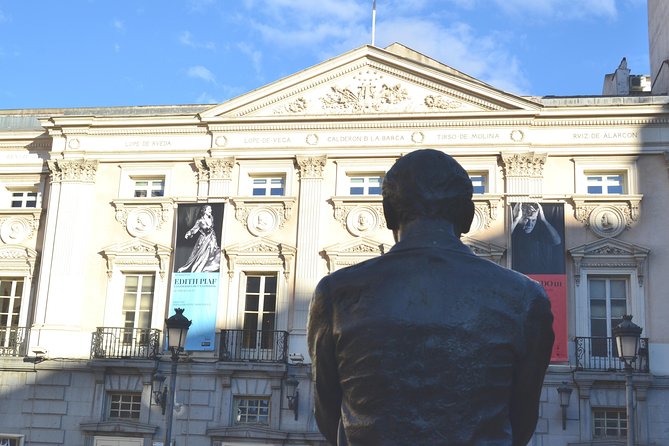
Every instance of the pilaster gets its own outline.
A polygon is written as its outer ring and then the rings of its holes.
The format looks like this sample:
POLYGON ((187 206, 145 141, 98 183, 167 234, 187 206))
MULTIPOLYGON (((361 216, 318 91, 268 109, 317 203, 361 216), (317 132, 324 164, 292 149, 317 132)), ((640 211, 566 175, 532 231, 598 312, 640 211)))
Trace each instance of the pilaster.
MULTIPOLYGON (((309 303, 313 292, 319 280, 319 267, 320 263, 319 250, 323 171, 326 161, 326 155, 320 156, 297 156, 300 178, 299 208, 298 217, 297 252, 295 274, 295 296, 293 322, 293 333, 300 331, 304 335, 307 319, 309 303)), ((295 350, 291 346, 291 351, 295 350)))
POLYGON ((86 290, 86 268, 88 263, 87 250, 94 221, 89 212, 93 209, 94 185, 98 164, 98 160, 74 159, 48 160, 51 184, 46 225, 38 285, 35 316, 35 322, 31 344, 45 347, 51 356, 75 356, 89 349, 90 335, 82 314, 86 290))

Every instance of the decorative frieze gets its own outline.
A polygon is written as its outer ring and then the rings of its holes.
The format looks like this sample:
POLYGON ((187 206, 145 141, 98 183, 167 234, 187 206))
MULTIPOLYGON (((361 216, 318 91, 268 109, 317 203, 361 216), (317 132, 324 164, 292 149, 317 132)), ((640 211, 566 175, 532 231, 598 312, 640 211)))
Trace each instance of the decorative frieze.
POLYGON ((50 171, 52 183, 63 182, 85 182, 94 183, 98 165, 98 160, 78 159, 61 159, 59 160, 48 160, 47 163, 50 171))
POLYGON ((118 222, 125 226, 128 233, 134 237, 145 237, 161 227, 163 223, 169 221, 171 211, 174 207, 173 200, 168 198, 136 198, 134 199, 123 199, 113 200, 112 204, 115 209, 115 217, 118 222))
POLYGON ((450 97, 441 95, 427 95, 424 100, 424 104, 430 109, 449 110, 456 110, 462 108, 463 106, 462 102, 455 100, 450 97))
POLYGON ((328 157, 324 155, 316 156, 304 156, 298 155, 296 159, 299 169, 301 179, 323 179, 323 170, 328 157))

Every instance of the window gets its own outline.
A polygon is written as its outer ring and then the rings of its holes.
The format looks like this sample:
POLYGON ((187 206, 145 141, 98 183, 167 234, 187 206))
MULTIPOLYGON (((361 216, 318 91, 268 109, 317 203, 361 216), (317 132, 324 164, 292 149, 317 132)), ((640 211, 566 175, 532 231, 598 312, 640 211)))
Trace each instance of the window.
POLYGON ((151 321, 155 276, 148 274, 127 274, 125 277, 125 283, 122 313, 124 324, 123 343, 128 344, 133 343, 133 340, 137 340, 141 343, 148 343, 148 330, 151 325, 151 321), (138 331, 139 337, 135 336, 135 331, 138 331))
POLYGON ((626 438, 627 434, 627 423, 626 410, 622 409, 594 409, 593 414, 594 430, 593 435, 595 439, 619 439, 626 438))
POLYGON ((110 393, 110 407, 109 416, 110 418, 125 419, 139 419, 141 406, 141 393, 110 393))
POLYGON ((252 177, 252 196, 285 196, 285 179, 282 177, 252 177))
POLYGON ((240 424, 258 424, 269 425, 270 399, 268 398, 234 398, 234 407, 236 415, 235 419, 235 423, 240 424))
POLYGON ((37 208, 37 203, 38 193, 35 191, 13 191, 11 199, 11 208, 37 208))
POLYGON ((0 434, 0 446, 23 446, 24 442, 23 441, 24 436, 20 435, 0 434))
POLYGON ((586 173, 587 194, 625 194, 624 181, 624 175, 620 173, 586 173))
POLYGON ((622 317, 627 311, 627 291, 628 287, 626 278, 606 278, 597 276, 588 278, 588 288, 590 307, 590 322, 592 341, 592 352, 593 356, 607 357, 616 357, 615 352, 609 351, 613 345, 606 338, 612 338, 612 329, 622 321, 622 317))
POLYGON ((484 194, 487 189, 487 176, 483 173, 470 173, 469 176, 473 186, 473 194, 484 194))
POLYGON ((367 175, 361 174, 349 177, 349 195, 381 195, 381 186, 383 177, 379 175, 367 175))
POLYGON ((8 343, 13 339, 14 331, 19 325, 19 319, 21 304, 21 299, 23 291, 23 278, 2 278, 0 281, 0 349, 4 347, 13 347, 8 343))
POLYGON ((243 325, 244 333, 243 348, 250 349, 274 349, 274 344, 276 313, 277 283, 277 276, 275 275, 247 275, 246 280, 245 306, 244 308, 243 325))
POLYGON ((157 197, 163 197, 165 189, 165 177, 156 177, 154 178, 133 178, 134 184, 134 197, 138 198, 157 197))

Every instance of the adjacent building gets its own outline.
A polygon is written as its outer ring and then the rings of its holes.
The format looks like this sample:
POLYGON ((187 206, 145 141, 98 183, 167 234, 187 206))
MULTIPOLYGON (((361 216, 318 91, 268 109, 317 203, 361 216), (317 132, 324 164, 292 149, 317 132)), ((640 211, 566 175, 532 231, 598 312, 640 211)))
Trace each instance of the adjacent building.
POLYGON ((475 188, 476 218, 464 240, 476 254, 503 265, 523 269, 532 255, 514 235, 514 222, 524 205, 541 209, 560 236, 550 255, 558 263, 526 272, 544 283, 553 303, 557 341, 541 398, 540 417, 533 446, 623 444, 626 437, 624 375, 612 345, 612 329, 626 313, 643 329, 642 350, 634 374, 637 444, 669 445, 669 299, 669 243, 663 235, 669 216, 669 97, 662 95, 587 97, 520 97, 500 90, 401 45, 384 48, 364 46, 219 105, 123 107, 0 111, 0 445, 152 446, 162 444, 166 417, 160 404, 171 366, 164 339, 165 321, 179 305, 193 324, 177 376, 173 436, 178 446, 324 445, 314 421, 305 328, 310 295, 321 276, 388 251, 394 242, 382 214, 380 187, 385 173, 400 155, 422 148, 440 149, 456 157, 469 172, 475 188), (573 391, 563 413, 557 388, 573 391))

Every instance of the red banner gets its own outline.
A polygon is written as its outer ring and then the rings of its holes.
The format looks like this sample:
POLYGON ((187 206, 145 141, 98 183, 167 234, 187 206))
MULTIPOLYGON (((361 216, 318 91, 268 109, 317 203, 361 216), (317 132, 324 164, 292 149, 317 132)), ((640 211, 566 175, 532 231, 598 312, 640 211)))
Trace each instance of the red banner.
POLYGON ((562 274, 528 274, 528 276, 542 284, 551 303, 551 307, 554 318, 553 324, 553 328, 555 335, 555 341, 551 357, 551 362, 568 362, 567 315, 566 298, 567 292, 566 275, 562 274))

